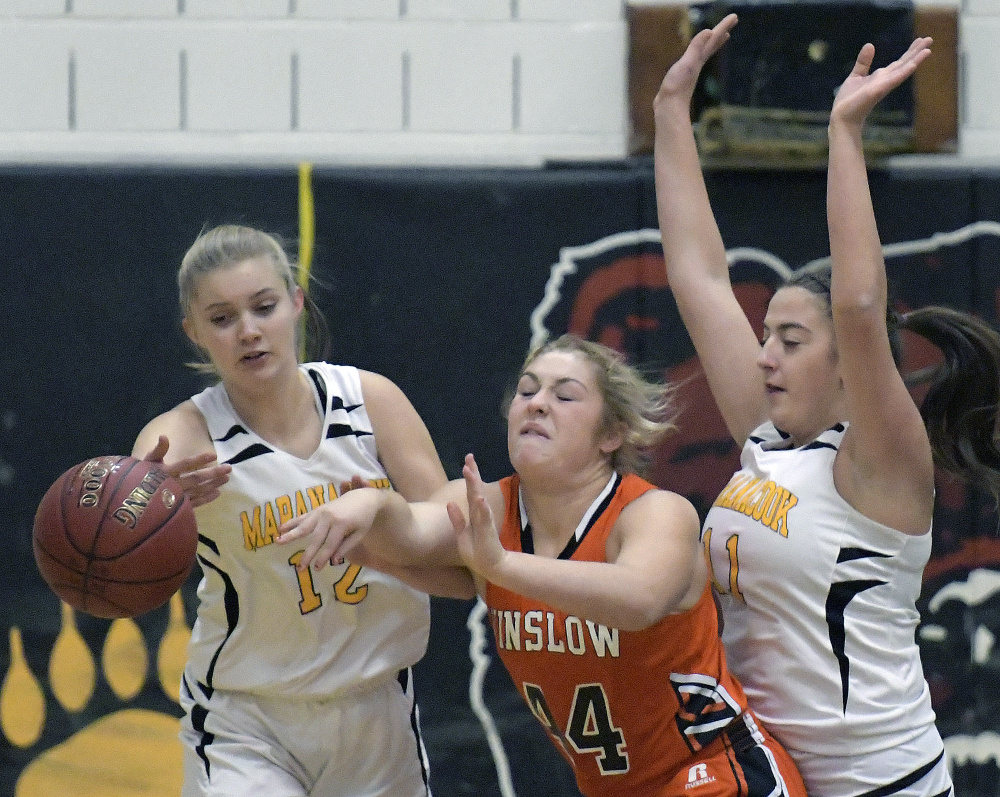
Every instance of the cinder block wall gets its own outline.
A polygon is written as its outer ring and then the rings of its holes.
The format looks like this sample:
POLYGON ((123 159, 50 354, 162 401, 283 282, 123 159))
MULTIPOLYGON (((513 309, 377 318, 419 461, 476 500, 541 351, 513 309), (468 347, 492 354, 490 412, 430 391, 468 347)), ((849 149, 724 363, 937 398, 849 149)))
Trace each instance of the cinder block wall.
POLYGON ((623 0, 0 0, 0 163, 283 163, 307 160, 322 164, 506 165, 616 158, 628 155, 627 31, 623 0))
MULTIPOLYGON (((536 165, 552 160, 612 160, 643 150, 648 100, 632 78, 631 93, 642 98, 638 113, 629 99, 630 36, 626 7, 673 6, 659 0, 0 0, 0 163, 288 164, 304 160, 333 165, 536 165)), ((994 43, 1000 35, 1000 0, 925 0, 919 1, 920 16, 943 47, 936 61, 921 71, 918 89, 918 152, 955 152, 955 82, 958 77, 958 152, 961 156, 1000 158, 1000 94, 995 89, 998 60, 994 43), (953 39, 954 13, 959 15, 957 45, 953 39)), ((658 59, 666 45, 654 42, 658 59)))
POLYGON ((959 31, 960 59, 959 153, 971 157, 1000 157, 1000 93, 997 89, 1000 66, 997 43, 1000 39, 1000 0, 962 0, 959 31))

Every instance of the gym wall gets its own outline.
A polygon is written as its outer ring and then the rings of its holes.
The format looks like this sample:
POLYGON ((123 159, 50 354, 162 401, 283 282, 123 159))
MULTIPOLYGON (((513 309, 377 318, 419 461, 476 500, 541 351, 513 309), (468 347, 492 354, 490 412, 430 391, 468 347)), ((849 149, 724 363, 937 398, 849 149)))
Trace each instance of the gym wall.
MULTIPOLYGON (((127 452, 144 422, 200 389, 180 332, 174 278, 181 256, 203 227, 225 222, 251 223, 294 239, 298 236, 300 175, 296 169, 30 168, 0 168, 0 229, 5 231, 0 347, 0 505, 9 549, 2 577, 4 631, 0 644, 0 797, 176 795, 180 784, 176 691, 195 600, 193 579, 169 605, 132 621, 103 621, 67 611, 42 583, 31 553, 31 522, 44 489, 67 467, 94 454, 127 452)), ((657 453, 653 480, 688 495, 703 514, 738 460, 712 403, 663 274, 650 161, 637 158, 604 164, 527 169, 315 168, 310 184, 315 213, 312 292, 332 325, 333 359, 384 373, 405 389, 429 426, 450 476, 458 476, 464 453, 474 451, 488 479, 508 473, 501 397, 533 339, 568 330, 617 346, 644 367, 685 382, 680 432, 657 453)), ((993 796, 1000 773, 1000 720, 994 676, 1000 656, 1000 542, 995 515, 984 498, 942 478, 918 639, 960 797, 993 796)), ((491 641, 474 602, 434 600, 430 647, 415 676, 436 797, 574 795, 573 779, 491 655, 491 641)), ((897 305, 908 308, 932 302, 973 310, 996 324, 1000 283, 1000 172, 971 170, 875 170, 871 184, 897 305)), ((748 311, 757 321, 780 274, 828 254, 823 171, 711 170, 706 178, 725 241, 734 255, 734 281, 748 311)), ((916 347, 907 357, 907 370, 932 362, 934 352, 916 347)))

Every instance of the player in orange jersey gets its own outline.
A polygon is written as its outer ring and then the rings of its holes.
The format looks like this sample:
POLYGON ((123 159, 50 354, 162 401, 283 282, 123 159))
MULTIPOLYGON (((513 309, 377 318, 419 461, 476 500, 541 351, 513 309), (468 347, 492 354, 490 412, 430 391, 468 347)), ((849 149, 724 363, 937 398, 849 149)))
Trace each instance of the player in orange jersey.
POLYGON ((437 566, 417 572, 421 584, 432 591, 435 573, 450 578, 464 567, 488 606, 499 653, 525 701, 573 767, 580 790, 587 795, 718 797, 725 795, 805 795, 801 780, 789 757, 748 710, 744 691, 727 669, 694 507, 681 495, 657 488, 636 475, 646 450, 673 427, 670 387, 647 382, 612 349, 568 335, 542 345, 528 356, 508 408, 508 448, 515 475, 484 484, 472 455, 467 456, 463 475, 423 503, 410 504, 385 490, 359 489, 282 525, 280 540, 306 544, 302 563, 320 569, 345 555, 355 561, 437 566))

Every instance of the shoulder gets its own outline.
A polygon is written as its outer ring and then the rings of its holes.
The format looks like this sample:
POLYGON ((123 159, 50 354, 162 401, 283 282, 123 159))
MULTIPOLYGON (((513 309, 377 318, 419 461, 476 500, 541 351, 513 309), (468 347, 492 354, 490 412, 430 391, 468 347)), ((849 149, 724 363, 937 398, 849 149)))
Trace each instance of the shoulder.
POLYGON ((364 396, 366 404, 380 406, 402 403, 409 404, 409 401, 402 389, 386 376, 375 372, 357 369, 357 373, 364 396))
POLYGON ((171 409, 155 417, 140 431, 133 448, 133 455, 142 456, 152 450, 160 436, 166 436, 171 443, 166 460, 171 461, 213 450, 213 446, 204 417, 192 399, 188 399, 171 409))
MULTIPOLYGON (((692 533, 697 537, 700 532, 700 520, 694 505, 686 498, 678 493, 643 483, 647 485, 644 491, 634 497, 625 504, 615 525, 626 531, 631 528, 642 528, 669 529, 686 535, 692 533)), ((629 484, 628 476, 622 486, 626 488, 629 484)))

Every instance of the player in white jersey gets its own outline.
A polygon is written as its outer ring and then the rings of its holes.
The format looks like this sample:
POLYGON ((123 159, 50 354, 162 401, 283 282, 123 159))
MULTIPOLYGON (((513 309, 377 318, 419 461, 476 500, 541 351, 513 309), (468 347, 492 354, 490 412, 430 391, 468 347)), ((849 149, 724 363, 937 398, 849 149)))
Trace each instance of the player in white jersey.
POLYGON ((428 596, 382 573, 347 564, 302 569, 297 566, 301 551, 273 544, 279 524, 336 498, 358 479, 420 501, 447 481, 425 425, 401 391, 390 380, 373 373, 323 362, 299 363, 300 319, 307 303, 282 246, 270 235, 248 227, 222 226, 200 236, 184 258, 178 277, 184 328, 220 381, 150 422, 138 436, 134 454, 163 459, 195 501, 199 533, 199 604, 181 689, 184 797, 239 794, 409 797, 429 796, 427 763, 420 737, 410 668, 426 651, 430 618, 428 596))
POLYGON ((691 98, 700 70, 728 39, 737 17, 729 14, 713 29, 700 32, 664 78, 654 104, 657 202, 668 280, 729 432, 743 447, 742 466, 708 513, 702 534, 725 619, 724 637, 729 665, 744 686, 751 706, 797 762, 810 797, 937 797, 954 793, 914 637, 922 572, 930 553, 935 463, 997 496, 1000 492, 1000 456, 995 439, 1000 381, 1000 335, 985 323, 947 308, 923 308, 901 317, 888 310, 885 268, 869 192, 862 142, 863 124, 874 105, 910 76, 929 54, 930 39, 919 38, 897 61, 871 72, 874 47, 866 44, 834 100, 829 127, 828 217, 832 266, 795 273, 770 299, 761 342, 732 292, 725 249, 709 203, 690 119, 691 98), (895 364, 895 338, 904 327, 928 338, 940 348, 945 360, 922 404, 926 424, 895 364))
POLYGON ((723 641, 731 667, 741 674, 750 703, 766 727, 771 728, 810 774, 811 794, 857 795, 870 789, 858 787, 863 776, 871 788, 887 784, 886 772, 910 773, 939 758, 943 750, 915 640, 922 572, 930 554, 931 535, 908 535, 863 516, 837 492, 832 467, 847 428, 840 423, 804 446, 794 448, 769 422, 754 430, 743 449, 742 469, 734 475, 707 515, 702 540, 709 554, 710 570, 725 618, 723 641))

